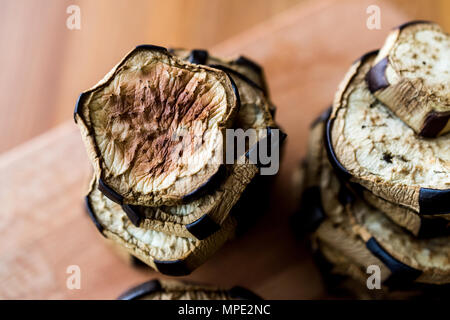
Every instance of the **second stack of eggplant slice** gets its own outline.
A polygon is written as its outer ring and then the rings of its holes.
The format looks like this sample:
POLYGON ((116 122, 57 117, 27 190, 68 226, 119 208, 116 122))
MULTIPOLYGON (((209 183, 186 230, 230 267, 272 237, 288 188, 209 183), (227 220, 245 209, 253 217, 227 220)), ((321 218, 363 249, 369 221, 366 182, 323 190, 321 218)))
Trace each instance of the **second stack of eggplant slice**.
MULTIPOLYGON (((324 112, 312 125, 309 139, 307 156, 300 166, 298 177, 303 177, 300 207, 295 219, 298 230, 310 232, 318 264, 326 274, 326 278, 345 284, 346 289, 353 286, 357 297, 374 298, 411 298, 422 297, 443 298, 448 295, 450 281, 450 134, 442 134, 438 137, 426 138, 414 128, 408 126, 407 119, 400 119, 391 106, 386 106, 373 95, 370 79, 380 56, 386 54, 386 49, 367 53, 352 65, 340 84, 331 108, 324 112), (370 290, 367 286, 371 266, 377 266, 380 271, 381 290, 370 290)), ((400 27, 405 29, 409 26, 431 28, 429 23, 416 22, 400 27)), ((448 72, 448 61, 435 61, 448 72)), ((400 38, 390 36, 385 45, 396 46, 390 42, 400 38)), ((429 48, 418 55, 432 52, 437 48, 429 48)), ((448 94, 444 92, 436 92, 435 96, 448 94)), ((335 281, 331 286, 340 286, 335 281)), ((433 31, 438 27, 432 25, 433 31)))
POLYGON ((236 205, 244 201, 249 189, 268 186, 254 186, 260 171, 259 164, 248 161, 250 150, 262 143, 270 143, 272 147, 280 143, 284 136, 272 134, 277 126, 273 118, 274 109, 268 97, 264 76, 256 64, 245 58, 228 60, 212 57, 204 50, 173 50, 152 46, 139 46, 130 53, 95 87, 80 96, 75 111, 75 119, 80 128, 91 161, 94 167, 94 175, 86 201, 89 214, 101 233, 156 270, 169 275, 183 275, 189 273, 201 264, 226 241, 235 235, 238 220, 247 214, 236 205), (226 129, 254 129, 257 134, 252 141, 247 142, 244 153, 236 155, 234 164, 223 163, 226 129), (170 159, 174 152, 184 160, 180 164, 170 159), (180 136, 178 131, 189 133, 180 136))
POLYGON ((326 147, 335 168, 340 171, 340 175, 351 182, 358 184, 384 200, 407 207, 420 215, 450 214, 450 135, 445 135, 432 139, 422 139, 409 127, 373 96, 369 91, 365 78, 376 56, 376 52, 372 52, 354 64, 347 74, 345 79, 336 95, 332 114, 327 123, 326 134, 326 147))

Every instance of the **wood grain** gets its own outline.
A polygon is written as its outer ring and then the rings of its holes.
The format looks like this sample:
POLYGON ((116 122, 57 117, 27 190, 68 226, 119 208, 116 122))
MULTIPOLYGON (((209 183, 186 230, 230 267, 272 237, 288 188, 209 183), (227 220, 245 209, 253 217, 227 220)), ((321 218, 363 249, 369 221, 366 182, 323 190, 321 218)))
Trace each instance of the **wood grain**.
MULTIPOLYGON (((240 285, 248 287, 266 299, 309 299, 326 297, 320 276, 312 261, 305 244, 295 241, 289 225, 289 220, 297 204, 291 189, 291 178, 295 167, 304 154, 309 124, 316 115, 330 103, 334 92, 350 63, 366 51, 379 47, 390 28, 406 20, 405 16, 387 3, 378 1, 331 1, 309 2, 294 8, 214 48, 213 53, 228 55, 242 53, 254 58, 265 67, 274 102, 278 107, 278 119, 289 136, 282 168, 274 186, 269 211, 256 225, 243 236, 229 243, 190 276, 183 278, 225 286, 240 285), (383 14, 382 30, 369 31, 365 26, 365 8, 374 3, 381 6, 383 14)), ((115 298, 126 288, 158 275, 152 271, 132 268, 118 258, 102 240, 96 229, 85 215, 82 200, 84 185, 90 170, 80 136, 74 123, 68 122, 45 134, 4 154, 0 159, 0 202, 2 206, 0 253, 0 298, 38 298, 42 299, 115 298), (66 270, 69 265, 80 265, 82 277, 80 290, 69 290, 66 286, 66 270)), ((72 53, 66 53, 73 59, 89 60, 94 55, 102 65, 104 53, 106 61, 116 60, 124 53, 112 45, 105 49, 100 42, 93 51, 83 52, 80 57, 72 53)), ((74 79, 74 87, 78 88, 88 77, 80 76, 82 80, 74 79)), ((80 75, 90 71, 80 67, 80 75)), ((71 83, 65 83, 67 91, 71 83)))

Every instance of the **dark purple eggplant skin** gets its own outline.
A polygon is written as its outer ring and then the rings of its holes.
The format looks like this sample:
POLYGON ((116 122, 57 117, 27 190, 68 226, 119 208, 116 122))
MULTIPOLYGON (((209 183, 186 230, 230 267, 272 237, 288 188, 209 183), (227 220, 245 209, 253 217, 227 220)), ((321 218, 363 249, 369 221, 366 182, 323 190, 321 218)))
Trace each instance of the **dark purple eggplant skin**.
POLYGON ((412 282, 419 277, 422 273, 421 271, 411 267, 399 261, 393 257, 377 242, 375 238, 371 237, 366 243, 366 248, 370 251, 386 265, 392 273, 386 281, 392 284, 393 283, 399 284, 412 282))
POLYGON ((109 199, 114 202, 118 204, 122 205, 123 201, 123 197, 106 184, 100 177, 98 180, 98 188, 102 193, 104 195, 109 199))
POLYGON ((84 93, 81 93, 77 99, 75 106, 73 115, 74 119, 74 122, 77 123, 76 115, 79 113, 79 107, 81 102, 84 97, 84 93))
POLYGON ((188 268, 183 260, 179 259, 179 260, 168 261, 156 260, 153 261, 155 264, 159 272, 165 275, 172 276, 183 276, 188 275, 193 271, 188 268))
POLYGON ((352 176, 342 164, 338 160, 333 148, 332 143, 331 134, 332 126, 335 118, 329 118, 326 123, 324 135, 324 142, 329 161, 339 178, 345 181, 349 181, 352 176))
MULTIPOLYGON (((137 49, 154 50, 163 52, 170 53, 167 49, 167 48, 160 46, 149 44, 142 44, 135 47, 135 51, 137 49)), ((134 53, 134 50, 133 51, 134 53)))
POLYGON ((389 86, 390 85, 386 78, 385 73, 388 63, 388 57, 385 57, 372 67, 366 75, 365 79, 369 89, 371 93, 373 93, 381 89, 383 89, 389 86))
POLYGON ((188 231, 195 237, 199 240, 201 240, 205 239, 220 229, 220 226, 213 220, 207 215, 206 214, 201 217, 195 221, 185 226, 188 231))
POLYGON ((93 212, 89 197, 90 196, 86 196, 85 199, 85 205, 86 211, 88 215, 102 236, 105 237, 105 236, 103 233, 104 229, 103 227, 97 219, 94 213, 93 212))
POLYGON ((208 194, 217 189, 227 176, 228 171, 226 165, 222 164, 214 175, 209 178, 208 180, 195 190, 188 194, 182 197, 182 203, 188 203, 203 196, 203 195, 208 194))
POLYGON ((154 279, 149 281, 148 281, 141 284, 128 290, 120 295, 117 299, 118 300, 136 300, 150 294, 159 292, 163 289, 158 279, 154 279))
POLYGON ((263 70, 261 66, 252 60, 244 56, 240 56, 232 62, 236 63, 235 64, 247 66, 254 70, 254 71, 260 75, 262 75, 263 70))
POLYGON ((202 65, 206 64, 209 55, 208 51, 200 49, 193 49, 191 52, 189 57, 188 60, 191 63, 198 64, 202 64, 202 65))
POLYGON ((434 111, 429 114, 425 120, 422 128, 420 132, 420 135, 426 138, 433 138, 437 136, 446 126, 447 124, 450 120, 450 112, 441 112, 443 113, 435 112, 434 111))
POLYGON ((449 221, 443 218, 433 218, 431 219, 421 218, 420 227, 417 237, 421 239, 437 237, 443 237, 450 236, 450 225, 449 221))
POLYGON ((122 209, 126 214, 128 218, 132 223, 134 225, 137 227, 139 227, 142 220, 141 217, 142 216, 139 210, 138 206, 131 205, 127 204, 123 204, 125 205, 122 205, 122 209))
POLYGON ((420 188, 419 199, 420 214, 426 215, 439 214, 446 214, 450 213, 450 189, 440 190, 436 189, 424 188, 420 188))
POLYGON ((241 79, 246 82, 253 87, 261 91, 265 94, 266 94, 263 88, 262 88, 252 80, 245 75, 226 66, 215 64, 211 64, 207 66, 221 70, 225 72, 230 75, 233 75, 240 78, 241 79))

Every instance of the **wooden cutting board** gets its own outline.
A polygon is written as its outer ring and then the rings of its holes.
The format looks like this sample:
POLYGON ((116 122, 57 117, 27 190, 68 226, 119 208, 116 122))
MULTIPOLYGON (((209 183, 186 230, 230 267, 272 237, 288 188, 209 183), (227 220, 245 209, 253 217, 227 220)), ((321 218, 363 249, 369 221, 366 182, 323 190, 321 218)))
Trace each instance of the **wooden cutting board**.
MULTIPOLYGON (((274 186, 269 212, 245 235, 229 243, 207 262, 185 279, 226 286, 240 285, 250 288, 266 299, 304 299, 327 298, 319 274, 312 261, 306 245, 296 241, 289 226, 289 220, 297 205, 291 186, 293 170, 304 154, 309 124, 320 111, 329 105, 338 84, 351 62, 367 51, 381 46, 390 28, 408 19, 383 1, 343 1, 307 2, 212 49, 213 53, 223 55, 244 54, 264 65, 274 102, 278 107, 278 121, 289 135, 281 170, 274 186), (381 30, 369 30, 366 26, 366 8, 374 3, 381 8, 381 30)), ((78 130, 68 116, 67 123, 0 156, 0 202, 2 206, 0 225, 0 298, 49 299, 113 299, 126 289, 143 281, 160 275, 148 269, 133 268, 120 259, 106 244, 84 212, 83 199, 85 182, 89 177, 90 168, 78 130), (81 273, 81 289, 67 289, 66 282, 68 277, 67 268, 72 265, 80 266, 81 273)))

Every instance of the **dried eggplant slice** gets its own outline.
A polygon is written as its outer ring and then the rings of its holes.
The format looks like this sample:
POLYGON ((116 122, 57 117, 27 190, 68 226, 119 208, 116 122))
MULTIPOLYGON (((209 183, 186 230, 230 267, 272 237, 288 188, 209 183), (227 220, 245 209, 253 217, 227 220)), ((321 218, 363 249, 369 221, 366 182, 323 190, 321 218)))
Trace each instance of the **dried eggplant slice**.
POLYGON ((369 250, 382 260, 391 270, 395 272, 399 270, 403 273, 408 273, 411 278, 418 282, 438 284, 450 283, 450 237, 438 237, 426 239, 418 239, 402 230, 378 210, 368 210, 368 207, 362 202, 356 202, 352 207, 352 213, 356 220, 356 223, 361 227, 358 231, 361 237, 370 237, 364 239, 369 250))
POLYGON ((430 215, 424 216, 420 216, 414 211, 406 207, 394 204, 381 198, 376 196, 367 190, 362 190, 362 197, 370 204, 384 213, 395 223, 411 232, 415 236, 421 238, 437 237, 442 236, 450 236, 450 215, 438 215, 434 217, 430 215))
POLYGON ((102 227, 102 234, 107 238, 115 242, 137 258, 156 270, 164 274, 176 276, 189 274, 193 270, 205 261, 230 238, 233 237, 236 226, 236 222, 233 217, 228 217, 219 230, 211 236, 204 240, 199 240, 181 237, 162 232, 137 227, 133 225, 127 217, 121 206, 109 199, 99 191, 94 180, 87 198, 87 201, 94 217, 102 227))
POLYGON ((331 116, 327 123, 325 144, 330 161, 338 172, 341 178, 363 186, 374 194, 386 200, 409 208, 423 215, 450 214, 450 134, 433 139, 421 139, 402 121, 397 117, 371 94, 364 79, 377 53, 371 53, 355 63, 350 69, 342 82, 336 95, 331 116))
POLYGON ((236 286, 230 289, 225 289, 213 286, 193 283, 161 279, 155 279, 143 283, 126 291, 118 297, 118 300, 261 300, 261 298, 252 292, 242 287, 236 286))
MULTIPOLYGON (((409 231, 419 238, 423 238, 450 235, 450 215, 431 215, 421 216, 409 208, 394 204, 374 195, 366 189, 357 187, 354 191, 358 193, 366 202, 385 213, 392 221, 409 231)), ((302 207, 299 211, 306 212, 309 217, 308 221, 314 217, 318 220, 321 215, 316 212, 317 205, 307 204, 314 201, 315 197, 312 190, 319 184, 321 174, 322 166, 330 166, 325 150, 323 138, 324 127, 329 115, 328 109, 316 119, 313 124, 310 133, 308 144, 308 150, 306 158, 306 167, 303 171, 305 176, 305 195, 301 197, 306 201, 301 201, 302 207), (310 209, 305 209, 306 205, 310 209)), ((328 211, 339 210, 339 206, 334 208, 328 208, 328 211)))
MULTIPOLYGON (((135 225, 159 231, 170 232, 176 235, 186 237, 193 237, 202 240, 218 230, 221 224, 226 218, 231 209, 237 201, 248 184, 258 173, 258 168, 251 164, 243 164, 244 161, 238 161, 238 164, 230 165, 222 180, 221 178, 216 187, 209 186, 213 192, 206 193, 201 197, 180 205, 155 207, 133 206, 124 208, 133 222, 132 217, 143 217, 135 225), (130 212, 131 208, 135 212, 130 212)), ((272 118, 266 98, 261 91, 248 82, 246 78, 224 66, 223 70, 230 74, 237 86, 241 103, 241 107, 235 121, 235 126, 244 130, 255 129, 261 138, 268 127, 277 126, 272 118)))
POLYGON ((357 197, 343 197, 342 193, 349 192, 338 180, 329 166, 328 170, 324 170, 321 187, 322 203, 328 205, 325 209, 329 223, 322 223, 317 230, 318 237, 329 244, 335 247, 339 246, 341 251, 362 265, 369 260, 368 251, 381 262, 390 272, 388 282, 393 283, 405 283, 414 282, 435 284, 450 283, 450 237, 438 237, 427 239, 418 239, 398 226, 387 218, 380 210, 371 207, 357 197), (333 228, 337 230, 347 230, 347 233, 342 233, 333 232, 333 228), (340 207, 340 210, 335 210, 331 214, 327 209, 340 207), (358 246, 354 243, 355 238, 359 244, 358 246), (348 202, 342 201, 349 198, 348 202))
POLYGON ((370 91, 418 134, 425 137, 435 137, 450 131, 450 36, 440 27, 435 23, 424 21, 413 21, 397 28, 390 33, 378 55, 373 62, 373 66, 367 74, 367 80, 370 91))
POLYGON ((251 164, 237 164, 232 166, 226 179, 217 190, 187 204, 174 206, 152 207, 136 206, 135 211, 142 219, 138 226, 145 229, 151 229, 159 231, 166 232, 183 237, 193 237, 197 239, 202 240, 215 233, 226 220, 231 210, 238 200, 251 180, 257 175, 259 169, 255 166, 251 164))
POLYGON ((237 92, 232 80, 227 74, 219 70, 186 62, 174 56, 163 48, 151 46, 139 46, 131 52, 101 81, 94 87, 80 96, 75 113, 75 119, 80 128, 96 175, 100 178, 102 189, 112 200, 124 204, 153 206, 181 204, 184 196, 190 194, 207 183, 219 170, 223 162, 224 130, 230 127, 238 110, 239 102, 237 92))

